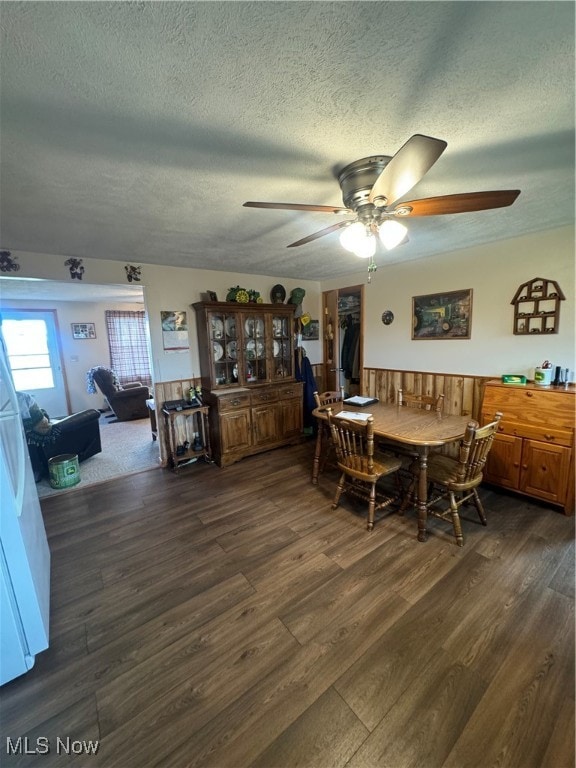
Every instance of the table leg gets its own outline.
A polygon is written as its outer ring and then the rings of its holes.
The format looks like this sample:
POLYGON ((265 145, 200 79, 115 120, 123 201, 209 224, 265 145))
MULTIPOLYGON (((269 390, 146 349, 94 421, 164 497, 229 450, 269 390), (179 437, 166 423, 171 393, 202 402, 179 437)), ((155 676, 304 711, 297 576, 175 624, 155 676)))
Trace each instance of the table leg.
POLYGON ((313 463, 312 478, 312 483, 316 485, 318 481, 319 469, 319 463, 321 454, 322 446, 322 434, 324 429, 324 425, 322 421, 318 420, 318 425, 317 434, 314 457, 313 463))
POLYGON ((423 542, 427 541, 427 484, 427 468, 428 446, 421 446, 419 449, 419 463, 418 486, 418 541, 423 542))

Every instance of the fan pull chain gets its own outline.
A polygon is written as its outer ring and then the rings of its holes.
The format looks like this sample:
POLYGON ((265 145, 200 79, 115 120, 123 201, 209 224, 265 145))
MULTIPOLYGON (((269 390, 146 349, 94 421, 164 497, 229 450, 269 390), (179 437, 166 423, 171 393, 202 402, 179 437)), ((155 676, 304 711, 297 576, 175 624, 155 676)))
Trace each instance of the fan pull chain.
POLYGON ((373 254, 370 258, 368 265, 368 278, 367 282, 371 284, 372 274, 376 272, 377 268, 377 266, 374 260, 373 254))

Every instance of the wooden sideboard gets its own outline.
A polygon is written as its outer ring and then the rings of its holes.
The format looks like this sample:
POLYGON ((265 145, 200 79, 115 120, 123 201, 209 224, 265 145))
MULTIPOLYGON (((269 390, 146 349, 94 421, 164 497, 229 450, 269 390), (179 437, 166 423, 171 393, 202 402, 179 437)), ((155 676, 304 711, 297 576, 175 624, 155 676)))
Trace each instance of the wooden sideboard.
POLYGON ((482 406, 481 423, 490 422, 497 410, 503 413, 498 433, 489 454, 484 475, 486 481, 559 506, 568 515, 574 514, 575 419, 576 391, 574 387, 544 387, 532 384, 522 385, 508 385, 496 380, 486 382, 482 406))
POLYGON ((265 451, 283 445, 300 442, 302 433, 303 407, 303 386, 301 382, 292 381, 255 388, 242 387, 236 389, 204 391, 204 402, 210 406, 209 420, 214 459, 222 467, 238 461, 244 457, 265 451))

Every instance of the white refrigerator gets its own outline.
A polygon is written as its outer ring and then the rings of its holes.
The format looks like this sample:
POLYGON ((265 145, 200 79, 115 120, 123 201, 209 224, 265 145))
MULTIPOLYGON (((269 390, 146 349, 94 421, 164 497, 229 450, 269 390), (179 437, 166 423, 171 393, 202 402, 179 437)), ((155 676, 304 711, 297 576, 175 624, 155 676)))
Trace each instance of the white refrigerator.
POLYGON ((36 487, 34 480, 16 395, 3 341, 0 334, 0 686, 25 673, 34 665, 36 654, 48 647, 49 638, 50 554, 36 487))

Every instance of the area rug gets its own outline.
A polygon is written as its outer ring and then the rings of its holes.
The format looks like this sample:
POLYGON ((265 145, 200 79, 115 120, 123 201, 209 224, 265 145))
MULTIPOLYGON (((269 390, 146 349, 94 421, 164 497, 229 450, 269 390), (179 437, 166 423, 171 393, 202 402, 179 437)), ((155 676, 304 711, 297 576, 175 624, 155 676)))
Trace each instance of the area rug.
POLYGON ((159 445, 152 438, 149 419, 111 423, 102 416, 100 423, 102 451, 79 464, 80 483, 68 489, 54 489, 50 486, 49 479, 45 478, 36 485, 40 499, 55 494, 68 493, 118 477, 160 467, 159 445))

